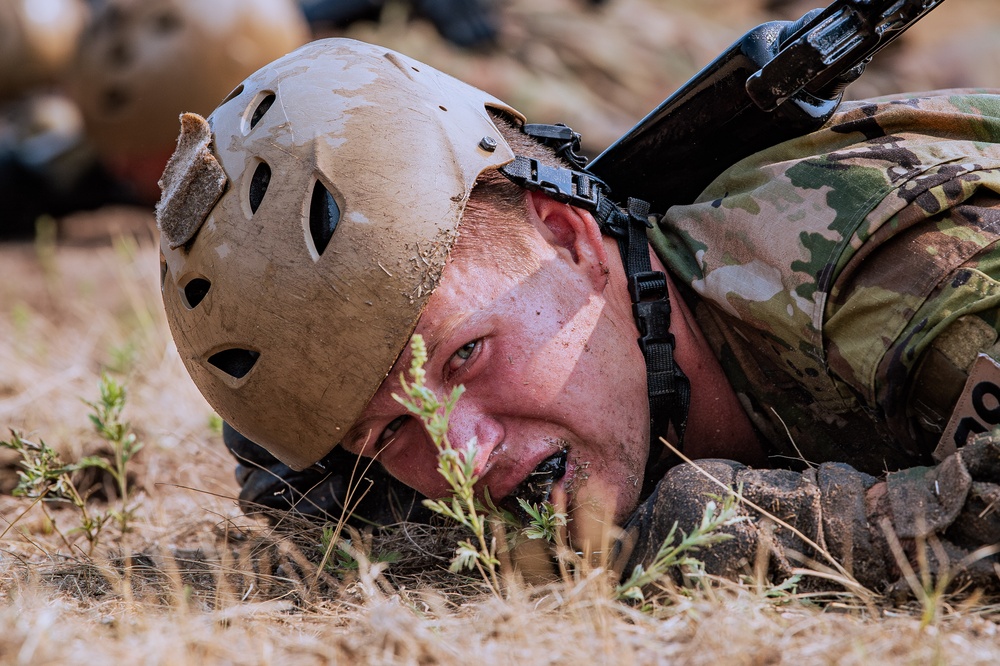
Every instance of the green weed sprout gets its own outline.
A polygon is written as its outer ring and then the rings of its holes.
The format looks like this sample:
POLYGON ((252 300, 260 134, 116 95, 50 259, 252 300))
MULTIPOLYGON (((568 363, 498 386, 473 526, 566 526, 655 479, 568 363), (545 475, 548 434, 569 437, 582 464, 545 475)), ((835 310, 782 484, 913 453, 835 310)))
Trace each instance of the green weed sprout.
POLYGON ((401 374, 401 383, 404 396, 393 394, 393 398, 421 421, 438 452, 438 471, 451 488, 451 498, 438 500, 424 499, 424 504, 434 512, 447 517, 469 529, 475 537, 475 544, 470 539, 459 542, 449 570, 455 572, 476 567, 492 590, 499 595, 500 587, 497 571, 500 563, 496 556, 496 540, 486 536, 488 515, 475 498, 475 485, 478 479, 474 472, 477 449, 475 437, 460 451, 454 449, 448 438, 448 425, 450 416, 465 387, 457 385, 443 402, 425 385, 426 373, 423 367, 427 359, 426 349, 422 336, 416 333, 411 340, 412 360, 409 372, 411 381, 406 380, 405 374, 401 374))
MULTIPOLYGON (((83 533, 89 544, 90 554, 98 543, 100 533, 111 514, 103 512, 92 512, 88 510, 86 498, 78 490, 72 480, 72 473, 90 466, 83 461, 69 464, 63 462, 58 454, 41 440, 36 443, 27 439, 18 431, 10 430, 12 437, 9 441, 0 441, 0 447, 16 451, 21 457, 19 463, 22 469, 18 470, 19 481, 13 492, 13 496, 24 497, 39 502, 43 500, 68 503, 80 511, 80 526, 70 531, 83 533)), ((67 547, 72 548, 64 535, 55 527, 67 547)), ((49 517, 54 527, 56 522, 49 517)))
MULTIPOLYGON (((321 535, 319 549, 320 554, 324 556, 329 552, 331 556, 325 561, 325 568, 332 573, 343 576, 344 573, 360 571, 360 564, 353 551, 355 547, 351 538, 340 538, 335 547, 331 547, 332 541, 338 533, 334 525, 327 523, 323 528, 321 535)), ((388 551, 376 553, 369 552, 366 547, 362 545, 366 556, 370 562, 391 564, 401 560, 402 554, 396 551, 388 551)))
MULTIPOLYGON (((142 447, 128 423, 121 420, 121 414, 126 398, 126 389, 105 374, 100 381, 100 399, 95 402, 83 401, 94 410, 89 417, 98 435, 111 445, 114 455, 114 464, 99 456, 87 456, 74 463, 63 462, 58 454, 41 439, 36 443, 25 438, 20 432, 12 430, 10 441, 0 441, 0 447, 16 451, 20 456, 18 475, 19 481, 12 494, 41 502, 65 502, 75 507, 80 512, 80 525, 69 532, 82 532, 89 543, 88 555, 94 552, 105 524, 112 518, 116 521, 122 533, 127 532, 129 520, 133 517, 136 508, 128 506, 129 494, 127 475, 129 462, 142 447), (72 480, 73 473, 90 468, 97 468, 108 472, 115 480, 121 508, 98 512, 88 506, 89 494, 81 493, 72 480)), ((72 549, 70 541, 55 527, 68 548, 72 549)))
POLYGON ((679 543, 674 544, 678 526, 677 521, 673 524, 652 562, 646 567, 640 564, 635 567, 629 578, 617 586, 614 595, 616 599, 640 602, 644 602, 643 588, 659 580, 675 567, 685 567, 689 572, 698 573, 704 570, 704 564, 690 554, 695 551, 731 539, 732 535, 720 532, 721 528, 743 522, 747 517, 739 515, 738 506, 741 489, 734 494, 727 495, 724 499, 715 496, 707 503, 699 525, 688 534, 683 534, 679 543))
POLYGON ((95 467, 105 470, 114 478, 121 504, 121 510, 112 512, 122 532, 128 532, 128 523, 134 514, 135 508, 129 507, 128 466, 130 461, 143 446, 131 429, 131 425, 120 418, 126 401, 127 393, 125 387, 106 374, 100 380, 100 400, 95 402, 85 401, 93 410, 89 418, 99 436, 110 444, 114 455, 114 466, 100 456, 88 456, 80 461, 81 467, 95 467))
POLYGON ((557 538, 559 528, 566 526, 568 518, 566 512, 558 511, 552 503, 546 501, 539 505, 529 502, 522 498, 517 498, 518 503, 528 517, 528 524, 519 533, 529 539, 544 539, 550 543, 555 543, 557 538))

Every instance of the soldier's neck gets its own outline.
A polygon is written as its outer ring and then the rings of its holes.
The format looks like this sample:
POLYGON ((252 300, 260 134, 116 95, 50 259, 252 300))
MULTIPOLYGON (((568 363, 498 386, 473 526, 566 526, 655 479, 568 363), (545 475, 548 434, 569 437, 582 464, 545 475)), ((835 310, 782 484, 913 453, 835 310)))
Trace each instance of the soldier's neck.
POLYGON ((690 458, 722 458, 735 460, 751 466, 767 467, 766 454, 742 406, 690 310, 657 255, 651 251, 652 268, 666 273, 672 308, 671 331, 676 338, 675 359, 691 382, 691 403, 683 452, 690 458))

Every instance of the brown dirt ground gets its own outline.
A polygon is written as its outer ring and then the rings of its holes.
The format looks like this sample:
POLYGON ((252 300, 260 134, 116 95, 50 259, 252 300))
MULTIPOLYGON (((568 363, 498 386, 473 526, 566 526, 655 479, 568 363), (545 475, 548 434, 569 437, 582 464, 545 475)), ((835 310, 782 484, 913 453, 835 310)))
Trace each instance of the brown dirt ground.
MULTIPOLYGON (((374 549, 403 551, 407 558, 379 573, 378 566, 341 579, 319 572, 310 558, 320 541, 316 529, 300 526, 278 533, 239 515, 229 459, 210 423, 211 411, 189 380, 171 343, 159 302, 157 262, 149 212, 109 209, 60 221, 60 241, 0 245, 0 424, 43 438, 70 460, 99 449, 81 399, 95 400, 100 372, 108 368, 130 389, 126 414, 145 446, 134 463, 138 508, 134 531, 123 536, 110 526, 91 558, 79 536, 70 533, 77 516, 70 508, 41 509, 7 494, 16 481, 12 457, 0 455, 0 663, 296 664, 343 663, 457 664, 461 663, 992 664, 1000 663, 1000 608, 982 599, 946 596, 932 622, 921 623, 919 604, 864 600, 845 594, 821 601, 724 583, 686 592, 662 591, 646 611, 611 601, 600 577, 530 590, 514 588, 508 600, 491 599, 474 580, 449 576, 437 565, 456 538, 449 531, 414 528, 396 533, 374 549)), ((583 13, 577 0, 513 0, 505 5, 505 47, 491 56, 466 56, 441 43, 425 25, 404 29, 398 9, 387 10, 380 25, 357 25, 350 34, 390 45, 491 89, 540 121, 565 121, 586 133, 594 149, 608 143, 731 40, 766 17, 756 3, 720 0, 611 0, 603 14, 583 13)), ((1000 86, 1000 4, 993 0, 949 0, 850 92, 856 96, 944 86, 1000 86)))

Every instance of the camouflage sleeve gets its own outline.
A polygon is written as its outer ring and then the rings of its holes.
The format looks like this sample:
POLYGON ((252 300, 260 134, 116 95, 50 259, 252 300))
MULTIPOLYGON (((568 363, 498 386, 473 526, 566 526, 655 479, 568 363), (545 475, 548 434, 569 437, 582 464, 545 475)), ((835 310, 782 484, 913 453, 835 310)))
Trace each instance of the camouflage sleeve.
POLYGON ((921 97, 901 97, 848 104, 820 131, 758 153, 733 166, 708 187, 696 203, 672 208, 652 235, 654 246, 671 270, 695 295, 697 315, 749 414, 778 452, 818 462, 841 460, 873 474, 928 461, 956 394, 944 395, 937 378, 947 376, 960 386, 964 362, 996 343, 1000 291, 1000 111, 1000 93, 945 91, 921 97), (942 353, 958 374, 947 372, 942 353))

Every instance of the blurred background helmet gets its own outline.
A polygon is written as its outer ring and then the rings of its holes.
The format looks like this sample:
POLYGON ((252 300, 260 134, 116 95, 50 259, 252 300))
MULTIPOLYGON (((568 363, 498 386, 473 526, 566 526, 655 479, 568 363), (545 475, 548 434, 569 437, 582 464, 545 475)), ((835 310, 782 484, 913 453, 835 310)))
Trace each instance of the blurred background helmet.
POLYGON ((187 114, 178 148, 164 174, 158 216, 164 260, 162 296, 177 349, 195 383, 224 420, 295 470, 307 467, 327 454, 352 426, 404 348, 443 269, 474 183, 480 174, 513 160, 513 153, 493 123, 488 108, 522 117, 494 97, 421 63, 384 48, 346 39, 316 41, 252 74, 206 121, 187 114))
POLYGON ((78 37, 84 25, 87 12, 82 0, 0 0, 0 100, 15 96, 31 88, 56 81, 74 54, 78 37))
POLYGON ((309 39, 308 27, 297 4, 292 0, 98 0, 94 5, 92 18, 80 41, 80 49, 70 75, 69 89, 82 110, 89 137, 100 154, 124 176, 137 180, 137 188, 156 200, 156 181, 177 137, 178 115, 186 110, 206 114, 243 78, 266 63, 298 47, 309 39))

